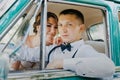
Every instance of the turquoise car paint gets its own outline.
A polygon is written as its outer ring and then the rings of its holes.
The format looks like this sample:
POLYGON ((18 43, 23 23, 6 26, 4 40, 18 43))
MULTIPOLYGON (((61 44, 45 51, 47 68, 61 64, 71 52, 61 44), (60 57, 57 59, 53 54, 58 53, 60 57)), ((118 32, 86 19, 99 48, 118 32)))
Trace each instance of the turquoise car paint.
POLYGON ((13 20, 24 7, 28 4, 29 0, 17 0, 14 4, 6 13, 0 20, 0 35, 2 33, 13 20))

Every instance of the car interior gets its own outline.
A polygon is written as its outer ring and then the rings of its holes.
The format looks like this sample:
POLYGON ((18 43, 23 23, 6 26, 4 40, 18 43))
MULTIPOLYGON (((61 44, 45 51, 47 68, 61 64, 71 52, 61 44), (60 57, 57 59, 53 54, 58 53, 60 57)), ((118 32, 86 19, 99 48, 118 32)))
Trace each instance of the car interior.
POLYGON ((105 40, 106 36, 106 32, 105 34, 106 30, 105 28, 106 26, 105 19, 104 10, 100 8, 96 8, 89 6, 84 6, 65 4, 55 3, 49 2, 48 5, 48 11, 54 12, 55 13, 59 16, 60 11, 67 9, 75 9, 81 11, 83 13, 85 20, 86 32, 84 32, 83 38, 86 42, 88 44, 95 48, 95 49, 101 53, 105 53, 105 44, 106 40, 105 42, 106 38, 105 40), (91 29, 92 27, 93 29, 93 30, 91 29), (56 6, 51 6, 54 5, 56 6), (103 25, 100 25, 101 24, 103 25))
MULTIPOLYGON (((75 5, 60 3, 48 2, 47 5, 47 11, 54 12, 58 17, 59 15, 59 14, 62 10, 67 9, 75 9, 81 11, 83 13, 85 20, 86 31, 84 33, 83 38, 88 45, 90 45, 98 51, 98 52, 107 54, 107 48, 108 44, 107 46, 106 31, 106 27, 105 14, 105 10, 102 8, 96 8, 96 6, 80 5, 75 5)), ((33 13, 31 12, 34 12, 35 5, 33 5, 33 6, 26 10, 23 15, 19 19, 11 30, 7 33, 10 33, 6 35, 7 36, 3 38, 0 43, 1 43, 1 46, 0 46, 3 51, 5 49, 5 53, 6 52, 9 52, 10 54, 10 52, 14 54, 15 53, 17 53, 17 49, 19 49, 22 44, 23 44, 25 40, 27 35, 32 35, 33 33, 32 34, 33 29, 32 26, 34 21, 34 17, 32 17, 33 13), (23 36, 21 35, 25 35, 25 37, 21 42, 20 40, 20 36, 23 36), (23 27, 28 23, 30 23, 30 27, 23 27), (19 30, 17 31, 19 32, 16 32, 19 27, 21 29, 19 30), (4 45, 6 44, 10 44, 5 46, 4 48, 3 45, 4 45), (25 18, 24 15, 25 15, 27 14, 27 15, 25 18), (14 36, 10 38, 9 37, 9 36, 14 36), (29 21, 29 22, 27 21, 28 19, 29 21), (6 50, 5 48, 8 47, 7 48, 6 50)), ((41 11, 41 9, 38 10, 41 11)))

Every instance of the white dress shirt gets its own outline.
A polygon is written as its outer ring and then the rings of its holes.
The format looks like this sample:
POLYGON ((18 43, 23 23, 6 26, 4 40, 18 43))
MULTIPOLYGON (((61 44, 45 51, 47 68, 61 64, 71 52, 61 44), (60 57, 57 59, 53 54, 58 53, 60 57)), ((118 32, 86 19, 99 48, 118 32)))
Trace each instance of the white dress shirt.
MULTIPOLYGON (((47 57, 49 58, 49 62, 50 62, 56 59, 62 59, 64 60, 63 64, 63 68, 66 70, 70 70, 75 71, 78 75, 86 77, 92 77, 103 78, 112 76, 115 71, 115 67, 113 62, 104 54, 103 53, 99 53, 93 48, 89 45, 86 45, 83 40, 81 40, 71 43, 72 49, 71 47, 71 51, 68 51, 67 49, 63 51, 61 51, 61 47, 58 47, 53 50, 52 51, 49 55, 49 53, 46 55, 48 55, 47 57), (74 58, 72 58, 73 56, 74 54, 74 58)), ((51 46, 47 48, 48 51, 47 52, 51 49, 55 47, 51 46)))

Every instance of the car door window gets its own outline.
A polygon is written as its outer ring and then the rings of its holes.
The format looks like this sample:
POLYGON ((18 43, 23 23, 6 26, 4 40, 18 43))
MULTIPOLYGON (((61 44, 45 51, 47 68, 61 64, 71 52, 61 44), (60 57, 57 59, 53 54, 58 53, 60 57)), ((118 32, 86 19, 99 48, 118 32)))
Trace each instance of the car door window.
POLYGON ((88 29, 89 34, 90 34, 92 40, 99 41, 105 41, 105 35, 104 28, 104 24, 102 23, 98 24, 96 24, 92 26, 88 29))

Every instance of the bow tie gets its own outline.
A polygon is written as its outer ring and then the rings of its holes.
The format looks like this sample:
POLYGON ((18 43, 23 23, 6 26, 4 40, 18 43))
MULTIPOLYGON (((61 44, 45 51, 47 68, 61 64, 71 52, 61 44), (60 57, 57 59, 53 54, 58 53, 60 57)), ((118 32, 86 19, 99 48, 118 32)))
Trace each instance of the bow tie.
POLYGON ((66 44, 61 44, 61 46, 60 46, 62 51, 64 51, 66 49, 69 51, 71 51, 71 47, 70 43, 66 44))

